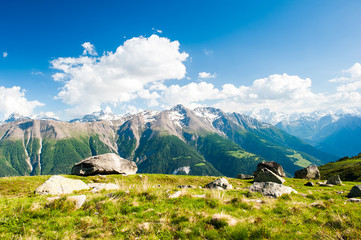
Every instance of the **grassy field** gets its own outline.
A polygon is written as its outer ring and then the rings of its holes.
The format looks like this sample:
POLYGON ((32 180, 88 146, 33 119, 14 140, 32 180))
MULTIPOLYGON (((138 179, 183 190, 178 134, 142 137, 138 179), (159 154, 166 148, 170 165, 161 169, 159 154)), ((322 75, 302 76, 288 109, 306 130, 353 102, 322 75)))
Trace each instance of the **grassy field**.
POLYGON ((361 183, 345 182, 343 186, 325 187, 307 187, 303 185, 308 181, 297 179, 287 179, 285 184, 294 188, 301 194, 284 195, 277 199, 264 197, 257 193, 251 193, 246 188, 252 184, 250 180, 228 179, 236 189, 221 191, 196 188, 192 189, 178 189, 178 185, 187 184, 197 186, 202 186, 217 178, 213 177, 186 176, 151 174, 140 174, 129 176, 109 175, 104 178, 99 176, 85 177, 65 176, 71 178, 80 179, 87 183, 94 182, 102 182, 117 183, 121 189, 116 191, 103 191, 95 193, 85 190, 74 194, 84 194, 88 197, 83 207, 77 210, 72 202, 66 201, 66 196, 52 202, 47 201, 48 196, 33 195, 34 189, 45 181, 50 176, 18 177, 0 178, 0 239, 169 239, 361 239, 361 204, 347 202, 346 195, 353 186, 361 183), (168 195, 178 191, 183 192, 180 197, 171 199, 168 195))

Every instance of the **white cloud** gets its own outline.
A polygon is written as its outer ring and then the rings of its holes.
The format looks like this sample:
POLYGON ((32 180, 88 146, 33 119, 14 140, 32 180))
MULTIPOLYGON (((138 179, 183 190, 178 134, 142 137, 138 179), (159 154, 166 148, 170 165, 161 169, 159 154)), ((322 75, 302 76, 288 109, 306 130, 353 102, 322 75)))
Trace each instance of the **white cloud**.
POLYGON ((200 79, 215 78, 216 76, 216 74, 213 74, 205 72, 199 72, 198 74, 198 78, 200 79))
POLYGON ((43 72, 39 71, 37 72, 33 72, 30 74, 34 75, 38 75, 45 76, 45 74, 43 72))
POLYGON ((33 112, 34 108, 40 106, 45 105, 37 101, 30 101, 26 99, 25 94, 26 91, 17 86, 11 87, 12 88, 7 88, 3 86, 0 86, 0 112, 3 116, 5 118, 11 114, 14 113, 18 113, 25 116, 30 116, 33 112))
POLYGON ((152 28, 152 30, 160 34, 164 33, 163 32, 162 30, 154 28, 152 28))
POLYGON ((96 51, 95 52, 95 48, 94 45, 89 42, 86 42, 81 45, 84 49, 83 51, 83 55, 87 55, 88 54, 94 56, 98 55, 96 51))
POLYGON ((5 58, 9 55, 8 54, 7 52, 3 52, 3 58, 5 58))
MULTIPOLYGON (((137 97, 138 92, 143 90, 147 86, 161 86, 162 81, 170 79, 181 79, 185 77, 186 69, 183 63, 188 57, 188 54, 184 52, 179 52, 179 41, 170 41, 170 39, 153 35, 148 38, 141 37, 133 38, 124 42, 124 45, 119 46, 115 52, 108 52, 99 57, 92 57, 84 56, 76 58, 60 58, 56 59, 51 62, 53 68, 60 71, 53 75, 54 81, 63 81, 64 85, 58 94, 56 98, 61 99, 64 103, 74 106, 69 112, 76 112, 77 114, 93 112, 101 109, 101 105, 110 103, 117 104, 127 102, 137 97)), ((149 93, 151 99, 155 99, 155 94, 149 93)))
POLYGON ((205 49, 203 51, 205 55, 209 56, 213 54, 215 52, 213 50, 205 49))
POLYGON ((359 63, 355 63, 352 67, 346 70, 343 70, 344 76, 336 78, 330 80, 330 82, 340 83, 342 84, 337 87, 337 91, 342 92, 352 92, 357 91, 361 89, 361 64, 359 63))

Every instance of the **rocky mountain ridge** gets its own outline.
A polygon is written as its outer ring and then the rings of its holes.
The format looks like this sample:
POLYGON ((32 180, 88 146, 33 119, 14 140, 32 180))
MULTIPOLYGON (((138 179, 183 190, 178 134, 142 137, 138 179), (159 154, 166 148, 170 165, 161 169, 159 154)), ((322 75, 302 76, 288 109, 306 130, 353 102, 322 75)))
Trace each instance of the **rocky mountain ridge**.
POLYGON ((28 175, 69 173, 71 165, 89 156, 111 152, 118 153, 120 156, 136 162, 140 172, 159 173, 170 173, 200 175, 217 175, 236 176, 239 172, 249 173, 262 160, 278 160, 289 174, 298 169, 312 163, 317 164, 335 160, 333 156, 321 152, 302 141, 266 123, 262 123, 250 117, 236 113, 225 113, 219 109, 207 108, 188 109, 180 104, 168 110, 160 112, 147 111, 115 118, 105 118, 105 112, 97 114, 98 118, 86 117, 78 121, 67 122, 51 120, 41 120, 22 118, 0 124, 0 176, 13 175, 28 175))

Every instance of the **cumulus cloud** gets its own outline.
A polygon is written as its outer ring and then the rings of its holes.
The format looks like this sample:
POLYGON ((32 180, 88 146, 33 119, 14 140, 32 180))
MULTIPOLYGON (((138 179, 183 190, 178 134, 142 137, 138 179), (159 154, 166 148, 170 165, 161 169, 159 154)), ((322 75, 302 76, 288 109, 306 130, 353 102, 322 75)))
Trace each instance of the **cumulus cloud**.
POLYGON ((7 52, 3 52, 3 58, 5 58, 9 55, 8 54, 7 52))
MULTIPOLYGON (((73 111, 75 110, 78 114, 87 113, 100 110, 102 104, 106 104, 111 103, 115 105, 126 102, 138 97, 138 92, 143 90, 147 86, 160 86, 163 81, 170 79, 181 79, 185 77, 186 69, 183 63, 188 57, 187 53, 178 51, 180 45, 178 41, 171 41, 166 38, 153 35, 148 38, 140 37, 133 38, 124 42, 124 44, 118 47, 115 52, 107 52, 103 56, 97 57, 83 56, 75 58, 70 57, 66 58, 57 58, 51 62, 53 68, 60 71, 53 75, 53 80, 65 82, 56 98, 61 100, 65 103, 73 106, 73 111)), ((149 93, 149 96, 142 91, 144 97, 152 99, 156 99, 156 94, 149 93)))
POLYGON ((341 77, 335 78, 330 80, 330 82, 340 83, 340 85, 336 89, 340 92, 352 92, 357 91, 361 89, 361 64, 359 63, 355 63, 351 68, 344 70, 343 71, 343 76, 341 77))
POLYGON ((94 56, 98 55, 96 51, 95 52, 95 48, 94 45, 89 42, 86 42, 81 45, 84 49, 83 51, 83 55, 87 55, 88 54, 94 56))
POLYGON ((198 78, 200 79, 215 78, 216 76, 217 75, 205 72, 201 72, 199 73, 198 74, 198 78))
POLYGON ((5 86, 0 86, 0 112, 3 116, 5 118, 9 116, 9 115, 13 113, 17 113, 26 116, 30 116, 33 112, 34 108, 38 107, 39 106, 45 105, 37 101, 29 101, 25 96, 25 90, 20 88, 21 87, 16 86, 9 88, 3 87, 5 86))
POLYGON ((251 86, 236 86, 232 84, 225 84, 220 88, 216 88, 213 84, 204 82, 196 83, 190 83, 184 86, 173 85, 164 90, 161 101, 165 105, 170 106, 181 103, 189 107, 193 107, 201 105, 211 105, 222 109, 226 111, 236 111, 243 112, 248 111, 254 108, 265 107, 279 111, 302 110, 313 110, 326 101, 324 95, 312 93, 311 88, 311 81, 309 78, 303 79, 297 76, 292 76, 285 74, 275 74, 265 78, 255 80, 251 86), (319 104, 314 104, 315 101, 319 104))

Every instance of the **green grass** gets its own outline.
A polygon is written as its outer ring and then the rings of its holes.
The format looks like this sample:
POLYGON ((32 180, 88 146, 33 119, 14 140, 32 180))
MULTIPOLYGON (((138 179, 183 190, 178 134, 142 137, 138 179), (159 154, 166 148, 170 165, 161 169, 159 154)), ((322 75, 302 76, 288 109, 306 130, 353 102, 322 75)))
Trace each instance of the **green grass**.
POLYGON ((341 180, 350 181, 361 181, 361 154, 357 155, 359 156, 351 157, 352 158, 346 157, 342 158, 335 162, 332 162, 319 167, 322 179, 326 179, 334 175, 340 175, 341 180))
POLYGON ((346 181, 344 186, 326 187, 307 187, 303 185, 309 180, 287 179, 285 185, 291 186, 301 194, 285 195, 277 199, 271 199, 256 193, 250 193, 246 188, 251 185, 251 180, 228 179, 236 189, 225 191, 217 191, 205 189, 182 189, 182 194, 179 198, 171 199, 167 195, 179 190, 176 186, 185 184, 201 186, 217 178, 213 177, 167 175, 155 174, 130 175, 129 176, 109 175, 104 178, 97 176, 87 177, 65 176, 87 182, 106 182, 117 183, 121 189, 117 191, 105 191, 94 193, 84 190, 79 193, 87 195, 87 200, 81 209, 75 210, 74 205, 66 200, 65 196, 49 204, 46 196, 38 196, 33 194, 34 189, 45 181, 50 176, 18 177, 0 178, 0 239, 171 239, 361 239, 360 204, 346 202, 346 195, 355 183, 346 181), (205 194, 205 198, 194 197, 205 194), (336 193, 343 190, 342 194, 336 193))
POLYGON ((304 168, 307 167, 312 164, 312 163, 304 158, 303 158, 301 154, 295 151, 294 150, 294 154, 289 155, 285 155, 288 157, 292 159, 296 159, 295 160, 294 164, 304 168))

